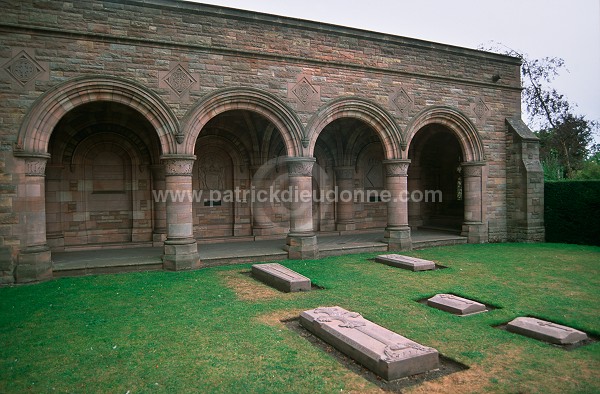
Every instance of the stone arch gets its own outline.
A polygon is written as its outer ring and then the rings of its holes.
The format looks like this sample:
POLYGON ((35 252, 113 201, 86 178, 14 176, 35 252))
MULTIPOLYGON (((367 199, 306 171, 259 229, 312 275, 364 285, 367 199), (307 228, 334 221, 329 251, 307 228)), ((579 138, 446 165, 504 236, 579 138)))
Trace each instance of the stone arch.
POLYGON ((276 126, 283 138, 288 156, 301 156, 302 152, 301 142, 304 135, 304 130, 301 122, 296 114, 284 103, 276 97, 262 90, 247 88, 227 88, 218 90, 209 94, 187 113, 183 121, 183 131, 185 138, 183 145, 184 153, 193 154, 196 141, 204 126, 213 118, 222 113, 233 110, 245 110, 254 112, 263 116, 276 126))
POLYGON ((405 151, 408 152, 411 143, 416 134, 425 126, 433 124, 439 124, 444 126, 452 132, 458 140, 462 148, 465 162, 480 162, 485 160, 483 143, 479 134, 476 128, 466 115, 454 108, 443 106, 428 107, 414 117, 409 124, 406 131, 406 147, 405 151))
POLYGON ((121 103, 136 110, 150 122, 158 134, 163 154, 174 153, 176 149, 175 139, 179 133, 179 124, 177 118, 160 97, 138 83, 120 78, 108 76, 86 76, 72 79, 56 86, 45 93, 36 100, 26 116, 19 131, 16 150, 33 153, 47 153, 49 140, 56 125, 67 112, 83 104, 96 101, 108 101, 121 103))
POLYGON ((317 112, 309 122, 307 127, 308 145, 308 152, 310 155, 314 151, 315 145, 320 134, 327 125, 336 120, 342 118, 354 118, 362 121, 373 128, 381 140, 385 154, 385 158, 389 160, 400 157, 402 142, 402 133, 392 117, 387 111, 376 104, 365 99, 353 97, 341 97, 328 103, 317 112))

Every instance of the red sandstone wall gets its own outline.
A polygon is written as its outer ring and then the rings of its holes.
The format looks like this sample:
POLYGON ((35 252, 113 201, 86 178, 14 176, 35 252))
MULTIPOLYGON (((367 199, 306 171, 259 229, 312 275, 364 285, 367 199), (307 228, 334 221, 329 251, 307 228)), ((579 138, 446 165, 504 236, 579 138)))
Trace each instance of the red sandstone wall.
POLYGON ((133 1, 61 1, 23 0, 3 2, 0 17, 0 63, 5 66, 23 49, 41 68, 35 79, 24 84, 17 83, 3 68, 0 74, 0 247, 19 246, 21 227, 14 209, 18 179, 11 151, 26 112, 40 95, 63 81, 86 75, 112 75, 134 80, 161 97, 179 117, 183 117, 200 98, 218 88, 247 86, 265 90, 287 103, 305 123, 318 108, 334 98, 353 95, 375 102, 391 114, 404 132, 413 117, 428 106, 445 105, 462 111, 477 127, 483 140, 487 163, 487 209, 491 241, 506 240, 506 118, 520 114, 519 68, 516 59, 443 45, 308 22, 175 1, 153 0, 140 3, 133 1), (164 76, 179 63, 197 80, 181 97, 164 84, 164 76), (310 83, 319 93, 311 103, 303 105, 288 91, 301 75, 306 75, 310 83), (395 105, 401 88, 411 100, 408 106, 395 105), (478 115, 475 109, 480 100, 486 105, 478 115), (502 77, 496 84, 491 79, 496 73, 502 77))

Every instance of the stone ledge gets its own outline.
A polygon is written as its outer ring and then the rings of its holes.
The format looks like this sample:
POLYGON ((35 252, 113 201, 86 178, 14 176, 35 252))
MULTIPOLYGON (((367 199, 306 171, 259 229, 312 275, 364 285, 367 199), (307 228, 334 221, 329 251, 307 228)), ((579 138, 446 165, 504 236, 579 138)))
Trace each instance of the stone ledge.
POLYGON ((413 341, 363 318, 360 314, 348 311, 338 306, 332 307, 322 307, 302 312, 300 316, 300 324, 309 331, 378 375, 389 381, 425 372, 439 368, 439 355, 436 349, 423 346, 413 341))

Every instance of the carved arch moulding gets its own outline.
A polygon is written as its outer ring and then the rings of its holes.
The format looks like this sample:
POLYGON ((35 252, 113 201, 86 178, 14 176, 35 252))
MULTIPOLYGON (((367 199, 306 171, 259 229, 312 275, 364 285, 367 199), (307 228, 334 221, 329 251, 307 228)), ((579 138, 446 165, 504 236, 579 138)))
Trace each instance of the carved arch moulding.
POLYGON ((214 117, 230 110, 244 110, 253 112, 261 115, 271 122, 280 133, 284 143, 287 155, 293 157, 302 155, 303 149, 301 144, 304 137, 304 126, 294 111, 277 97, 268 92, 259 89, 245 87, 243 88, 226 88, 217 90, 207 95, 188 111, 182 121, 182 132, 185 138, 182 150, 191 154, 194 150, 197 139, 205 125, 214 117))
POLYGON ((98 101, 109 101, 123 104, 137 111, 148 120, 156 132, 160 141, 162 155, 176 152, 176 141, 180 132, 179 121, 173 112, 162 100, 158 95, 136 82, 121 78, 106 76, 86 76, 72 79, 55 86, 40 96, 33 104, 27 113, 20 128, 14 149, 15 153, 24 152, 46 153, 51 134, 56 125, 67 112, 83 104, 98 101))
POLYGON ((366 99, 350 96, 352 97, 341 97, 326 104, 309 120, 306 129, 308 141, 308 154, 312 154, 319 136, 326 126, 336 120, 344 118, 352 118, 362 121, 373 129, 381 141, 386 159, 394 159, 400 157, 404 143, 403 134, 393 118, 387 111, 378 105, 366 99))
POLYGON ((470 119, 460 111, 454 108, 446 106, 433 106, 423 110, 414 117, 406 128, 406 137, 407 145, 405 150, 409 149, 413 139, 417 133, 427 125, 435 124, 442 125, 452 132, 457 139, 463 152, 465 161, 470 162, 480 162, 485 160, 484 145, 478 130, 470 119))

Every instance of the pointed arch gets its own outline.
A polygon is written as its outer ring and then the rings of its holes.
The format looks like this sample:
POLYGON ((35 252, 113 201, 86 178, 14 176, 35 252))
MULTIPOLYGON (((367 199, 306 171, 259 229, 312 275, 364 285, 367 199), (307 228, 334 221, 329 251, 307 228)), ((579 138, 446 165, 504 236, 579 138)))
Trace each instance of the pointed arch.
POLYGON ((402 140, 402 133, 393 118, 387 111, 376 104, 365 99, 354 97, 341 97, 328 103, 319 110, 310 120, 307 127, 308 149, 308 154, 311 155, 314 150, 316 142, 320 134, 329 123, 341 118, 352 118, 360 120, 372 127, 380 138, 384 149, 386 159, 390 159, 399 158, 401 154, 402 140))
POLYGON ((185 152, 193 154, 196 141, 204 126, 213 118, 222 113, 233 110, 246 110, 260 114, 273 123, 280 133, 284 142, 288 156, 301 156, 302 152, 301 142, 304 135, 304 129, 297 115, 284 103, 276 97, 262 90, 247 88, 227 88, 218 90, 209 94, 188 112, 183 121, 183 132, 185 136, 183 147, 185 152))
POLYGON ((87 76, 71 79, 52 88, 37 99, 26 115, 19 131, 16 150, 34 153, 47 153, 50 137, 56 125, 67 112, 83 104, 92 102, 107 101, 121 103, 137 111, 152 124, 159 138, 162 154, 175 153, 175 137, 179 132, 179 124, 175 115, 160 97, 136 82, 120 78, 108 76, 87 76))
POLYGON ((481 162, 485 160, 485 154, 482 140, 476 128, 466 115, 456 109, 445 106, 437 106, 427 108, 415 116, 409 124, 406 131, 407 135, 406 140, 407 148, 409 148, 412 141, 416 134, 424 127, 431 124, 439 124, 448 128, 457 138, 462 148, 465 162, 481 162))

